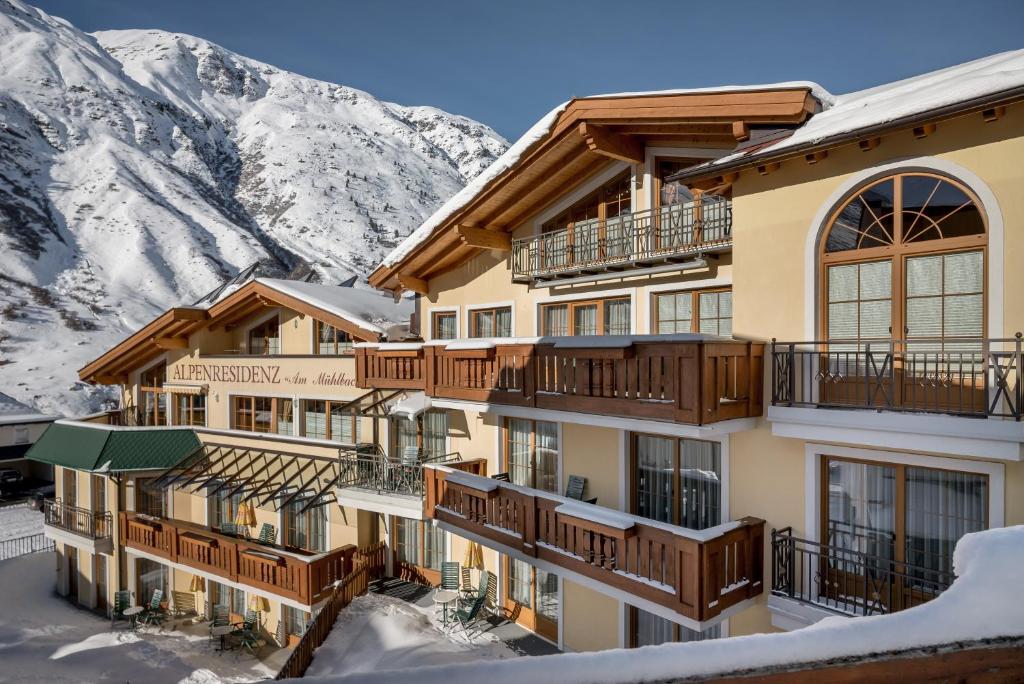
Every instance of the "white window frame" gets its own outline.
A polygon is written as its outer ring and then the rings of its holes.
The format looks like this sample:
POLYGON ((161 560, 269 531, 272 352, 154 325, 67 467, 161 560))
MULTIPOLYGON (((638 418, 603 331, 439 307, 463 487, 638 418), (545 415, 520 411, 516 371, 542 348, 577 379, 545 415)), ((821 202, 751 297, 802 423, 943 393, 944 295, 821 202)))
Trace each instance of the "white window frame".
MULTIPOLYGON (((447 306, 431 307, 426 310, 427 318, 426 323, 429 328, 429 333, 423 338, 433 341, 434 330, 433 322, 435 313, 455 313, 456 327, 456 332, 455 339, 461 339, 464 335, 464 331, 462 323, 461 306, 447 306)), ((465 331, 468 331, 468 315, 467 318, 465 331)), ((514 329, 514 317, 513 319, 513 331, 514 329)))
POLYGON ((542 312, 543 306, 552 304, 569 303, 576 301, 596 300, 629 297, 630 305, 630 335, 638 334, 637 288, 618 288, 612 290, 590 293, 576 293, 550 296, 536 300, 533 324, 533 336, 540 336, 542 324, 542 312))
POLYGON ((510 308, 510 328, 511 337, 515 339, 517 330, 516 303, 513 299, 503 301, 466 305, 465 326, 465 333, 468 338, 472 329, 470 322, 471 316, 473 311, 485 309, 510 308))

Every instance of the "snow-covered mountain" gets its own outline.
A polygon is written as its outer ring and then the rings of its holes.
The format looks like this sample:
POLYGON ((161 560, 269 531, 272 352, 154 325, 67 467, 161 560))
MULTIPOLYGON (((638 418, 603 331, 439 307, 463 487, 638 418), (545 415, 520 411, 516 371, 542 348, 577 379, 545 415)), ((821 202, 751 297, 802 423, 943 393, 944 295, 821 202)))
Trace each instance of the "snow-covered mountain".
POLYGON ((380 101, 364 91, 303 77, 247 58, 193 36, 146 30, 110 31, 89 35, 18 0, 0 0, 0 389, 47 412, 79 413, 94 408, 105 392, 76 383, 75 369, 170 305, 195 300, 240 269, 259 260, 271 274, 313 270, 324 283, 365 275, 386 252, 506 149, 508 143, 484 124, 430 107, 406 107, 380 101))

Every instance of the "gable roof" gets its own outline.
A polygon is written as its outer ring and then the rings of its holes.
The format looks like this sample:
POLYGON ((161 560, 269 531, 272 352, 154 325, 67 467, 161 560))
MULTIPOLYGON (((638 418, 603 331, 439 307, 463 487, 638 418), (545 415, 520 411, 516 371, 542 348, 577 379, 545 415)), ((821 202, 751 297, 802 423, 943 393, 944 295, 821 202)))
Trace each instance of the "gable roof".
POLYGON ((570 100, 548 112, 487 169, 440 208, 383 260, 368 279, 374 287, 393 290, 402 289, 401 274, 421 279, 454 267, 476 252, 455 232, 457 224, 506 232, 527 216, 530 210, 543 206, 622 155, 601 145, 597 138, 616 140, 628 148, 640 142, 666 142, 732 149, 749 125, 793 126, 802 122, 831 97, 813 82, 793 82, 776 84, 601 95, 570 100))
POLYGON ((969 110, 990 107, 1003 102, 1024 98, 1024 49, 1002 53, 867 89, 835 96, 829 106, 808 120, 783 139, 716 159, 672 175, 674 181, 728 173, 744 167, 861 139, 890 130, 905 128, 948 115, 957 115, 969 110))
POLYGON ((411 313, 412 307, 408 302, 395 303, 391 297, 382 293, 337 286, 268 278, 257 278, 246 283, 228 288, 216 300, 206 304, 170 309, 78 371, 83 381, 105 384, 123 383, 126 373, 142 366, 168 349, 181 347, 181 342, 200 329, 215 326, 230 326, 268 308, 279 307, 293 310, 339 328, 364 341, 378 341, 390 325, 401 323, 411 313))
POLYGON ((170 468, 200 447, 201 443, 193 430, 182 428, 128 428, 97 424, 60 420, 49 426, 40 438, 26 453, 26 458, 54 465, 90 472, 109 472, 164 469, 170 468))

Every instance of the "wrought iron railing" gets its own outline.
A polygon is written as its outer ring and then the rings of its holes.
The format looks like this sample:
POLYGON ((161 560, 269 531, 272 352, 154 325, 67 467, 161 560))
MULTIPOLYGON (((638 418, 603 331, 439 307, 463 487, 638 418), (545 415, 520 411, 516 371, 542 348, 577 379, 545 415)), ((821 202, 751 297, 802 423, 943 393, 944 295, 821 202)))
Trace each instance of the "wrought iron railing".
POLYGON ((1003 339, 975 338, 946 338, 872 341, 844 340, 801 342, 772 342, 772 406, 855 408, 1021 419, 1024 414, 1024 385, 1021 381, 1022 339, 1019 333, 1015 338, 1003 339))
POLYGON ((422 497, 424 492, 424 464, 449 464, 459 462, 463 459, 458 452, 433 455, 422 455, 414 459, 407 457, 389 457, 380 449, 379 445, 366 445, 365 449, 354 452, 343 453, 340 459, 339 487, 369 490, 379 494, 389 494, 422 497))
POLYGON ((593 219, 576 223, 571 227, 513 241, 512 264, 514 278, 535 278, 589 268, 623 265, 698 252, 712 247, 728 245, 731 239, 732 209, 730 201, 720 197, 706 196, 701 203, 691 202, 631 213, 608 219, 593 219))
POLYGON ((62 503, 60 499, 44 501, 44 516, 45 524, 96 540, 111 538, 113 529, 112 522, 112 514, 108 511, 93 511, 62 503))
POLYGON ((877 537, 865 546, 866 536, 852 532, 835 537, 832 546, 794 537, 791 527, 779 530, 772 530, 772 593, 843 614, 868 615, 891 613, 918 605, 932 599, 950 586, 954 578, 948 559, 932 558, 930 565, 917 565, 894 559, 896 546, 892 534, 882 543, 877 537), (871 548, 875 553, 865 552, 861 548, 871 548))

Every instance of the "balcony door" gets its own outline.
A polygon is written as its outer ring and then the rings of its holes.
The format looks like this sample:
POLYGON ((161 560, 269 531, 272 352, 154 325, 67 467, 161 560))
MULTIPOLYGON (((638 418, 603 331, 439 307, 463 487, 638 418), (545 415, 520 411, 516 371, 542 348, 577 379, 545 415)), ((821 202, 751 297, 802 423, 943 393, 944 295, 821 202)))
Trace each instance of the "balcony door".
POLYGON ((559 581, 557 575, 536 568, 525 562, 505 556, 503 564, 504 576, 504 605, 506 612, 519 624, 552 641, 557 642, 560 598, 559 581))
POLYGON ((988 479, 986 475, 897 464, 867 462, 827 456, 823 460, 822 522, 824 551, 820 564, 820 600, 839 609, 865 614, 888 612, 910 607, 933 597, 953 580, 952 556, 956 542, 965 534, 987 529, 988 479))
POLYGON ((821 319, 828 352, 820 356, 818 373, 822 403, 947 410, 969 412, 985 406, 981 393, 985 363, 981 356, 985 325, 986 223, 978 202, 964 186, 944 177, 922 174, 901 174, 876 181, 842 204, 833 216, 821 246, 821 319))
POLYGON ((722 489, 721 446, 718 442, 663 437, 635 433, 632 437, 632 512, 636 515, 693 529, 704 529, 722 523, 722 489))

